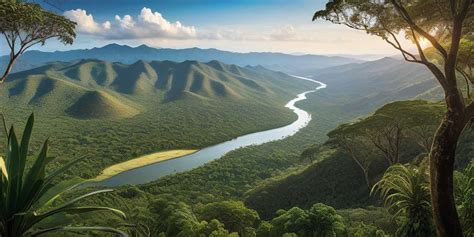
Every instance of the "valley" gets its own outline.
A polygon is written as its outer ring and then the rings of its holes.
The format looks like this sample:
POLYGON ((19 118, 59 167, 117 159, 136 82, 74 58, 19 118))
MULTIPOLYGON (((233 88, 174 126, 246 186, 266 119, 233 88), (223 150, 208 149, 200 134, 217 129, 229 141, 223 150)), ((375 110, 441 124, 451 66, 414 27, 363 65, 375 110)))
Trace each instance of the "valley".
POLYGON ((65 162, 80 154, 87 154, 89 157, 79 165, 81 171, 76 175, 85 178, 95 177, 105 167, 154 152, 176 149, 197 149, 228 140, 241 135, 286 125, 296 119, 296 115, 283 106, 295 95, 312 87, 314 83, 292 78, 284 74, 257 67, 241 67, 223 64, 216 61, 205 63, 191 61, 176 63, 167 61, 149 63, 142 61, 129 65, 93 60, 83 60, 78 63, 56 63, 11 75, 11 80, 0 93, 9 100, 4 100, 0 103, 7 117, 7 123, 21 124, 32 110, 39 119, 35 130, 37 141, 33 141, 33 147, 39 146, 39 142, 48 134, 53 144, 52 153, 59 156, 60 162, 65 162), (240 115, 245 114, 247 119, 240 119, 240 115), (62 146, 53 146, 58 142, 62 146))

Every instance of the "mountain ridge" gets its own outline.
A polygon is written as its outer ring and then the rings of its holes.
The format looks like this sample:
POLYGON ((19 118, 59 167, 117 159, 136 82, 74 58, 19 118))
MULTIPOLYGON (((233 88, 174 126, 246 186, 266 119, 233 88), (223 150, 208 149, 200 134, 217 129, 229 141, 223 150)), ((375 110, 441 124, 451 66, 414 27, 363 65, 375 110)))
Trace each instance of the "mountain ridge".
MULTIPOLYGON (((273 70, 283 71, 287 73, 306 74, 316 69, 332 66, 354 63, 363 62, 362 60, 337 56, 309 55, 295 55, 273 52, 253 52, 243 53, 226 51, 212 48, 208 49, 194 48, 177 49, 165 48, 154 48, 144 45, 133 47, 127 45, 109 44, 102 47, 96 47, 89 49, 79 49, 64 51, 45 52, 37 50, 28 51, 19 59, 14 68, 15 73, 21 71, 41 66, 54 61, 64 61, 69 62, 82 59, 95 59, 114 62, 120 62, 129 64, 138 60, 153 61, 162 61, 167 60, 181 62, 188 60, 194 60, 204 62, 208 62, 212 60, 217 60, 227 64, 235 64, 241 66, 253 65, 251 66, 262 65, 273 70)), ((8 60, 8 56, 0 56, 0 68, 4 68, 8 60)))
POLYGON ((183 62, 138 60, 130 64, 92 59, 83 59, 73 62, 57 62, 32 69, 12 74, 6 84, 7 97, 25 102, 29 105, 39 107, 43 106, 50 107, 59 114, 64 114, 80 119, 104 119, 133 117, 144 110, 149 110, 163 103, 183 100, 212 101, 226 101, 240 103, 270 104, 271 98, 277 97, 281 94, 287 94, 286 90, 296 79, 284 74, 257 67, 247 67, 243 68, 236 65, 229 65, 215 60, 204 63, 194 60, 187 60, 183 62))

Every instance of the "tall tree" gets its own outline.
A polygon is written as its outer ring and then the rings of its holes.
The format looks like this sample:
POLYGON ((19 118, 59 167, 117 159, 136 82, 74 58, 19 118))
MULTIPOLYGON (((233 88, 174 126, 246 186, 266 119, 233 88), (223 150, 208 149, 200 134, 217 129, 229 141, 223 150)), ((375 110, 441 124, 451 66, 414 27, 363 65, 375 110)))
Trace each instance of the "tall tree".
MULTIPOLYGON (((434 220, 436 224, 438 236, 463 236, 462 231, 454 200, 453 174, 456 149, 459 138, 465 127, 474 116, 474 102, 466 100, 458 84, 457 72, 469 70, 468 66, 460 66, 466 57, 462 51, 462 40, 470 40, 473 33, 474 12, 472 10, 473 0, 335 0, 327 3, 326 8, 315 13, 313 20, 320 18, 358 30, 362 30, 380 37, 400 52, 406 61, 424 65, 430 70, 444 90, 447 110, 433 140, 433 144, 430 152, 430 187, 434 220), (400 39, 400 33, 404 33, 418 49, 416 53, 410 52, 402 43, 400 39), (421 40, 429 42, 441 59, 432 58, 423 50, 421 40)), ((466 63, 471 66, 472 62, 467 59, 466 63)))
POLYGON ((0 33, 4 36, 10 51, 9 56, 9 61, 3 74, 0 79, 0 83, 4 83, 12 70, 19 57, 28 49, 34 45, 40 44, 44 45, 47 40, 52 38, 56 38, 61 42, 65 44, 72 44, 75 37, 75 29, 76 23, 64 17, 45 10, 38 4, 15 1, 0 1, 0 33))
POLYGON ((381 127, 366 130, 366 136, 369 141, 382 153, 387 162, 389 166, 399 163, 400 147, 402 141, 403 135, 403 129, 401 123, 397 121, 394 121, 381 127))
POLYGON ((365 181, 369 190, 373 187, 370 182, 369 170, 372 163, 375 160, 374 155, 376 152, 369 143, 368 139, 362 136, 339 135, 336 137, 336 141, 340 147, 341 146, 359 167, 362 171, 364 175, 365 181))

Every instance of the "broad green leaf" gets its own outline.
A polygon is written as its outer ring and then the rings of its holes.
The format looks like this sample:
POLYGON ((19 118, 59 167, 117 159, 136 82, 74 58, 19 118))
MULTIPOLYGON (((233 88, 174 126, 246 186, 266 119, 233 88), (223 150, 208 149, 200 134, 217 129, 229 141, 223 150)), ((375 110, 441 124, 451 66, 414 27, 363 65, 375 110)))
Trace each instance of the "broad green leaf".
POLYGON ((108 192, 112 192, 114 190, 108 189, 104 189, 106 190, 101 190, 90 192, 86 194, 82 195, 67 202, 66 203, 47 211, 43 213, 34 213, 34 217, 31 217, 31 221, 32 225, 28 225, 25 227, 30 228, 31 228, 34 224, 39 222, 46 218, 55 214, 60 213, 69 208, 70 208, 79 201, 85 198, 95 195, 108 192))
POLYGON ((113 213, 118 215, 121 218, 126 219, 127 217, 125 213, 117 209, 108 207, 104 207, 88 206, 83 206, 79 207, 74 207, 68 208, 63 210, 64 213, 73 214, 80 214, 89 212, 100 211, 109 211, 113 213))
POLYGON ((9 182, 8 183, 7 200, 6 204, 9 211, 6 213, 12 214, 12 212, 16 211, 18 200, 20 184, 19 183, 19 151, 18 142, 12 125, 9 136, 7 148, 6 160, 6 164, 8 171, 9 182))
POLYGON ((63 166, 59 168, 54 171, 46 178, 42 187, 37 194, 37 196, 33 198, 33 202, 36 202, 39 197, 40 196, 44 195, 51 187, 50 185, 54 178, 61 174, 68 169, 77 163, 83 160, 86 156, 81 156, 83 157, 80 157, 71 161, 63 166))
POLYGON ((22 203, 24 203, 26 198, 30 198, 35 196, 35 193, 32 192, 34 185, 37 185, 39 180, 44 174, 45 167, 47 163, 48 140, 47 139, 44 143, 39 155, 38 156, 35 162, 31 168, 30 169, 26 178, 24 182, 24 186, 22 192, 25 196, 22 203))
POLYGON ((80 227, 67 226, 63 227, 55 227, 47 229, 39 230, 31 233, 30 236, 32 237, 41 235, 47 233, 57 231, 76 231, 80 232, 91 231, 98 231, 103 232, 116 234, 121 237, 128 237, 128 235, 124 232, 113 228, 107 227, 100 227, 96 226, 88 227, 80 227))
POLYGON ((19 165, 19 181, 20 185, 23 185, 22 181, 27 157, 28 149, 34 123, 34 116, 35 115, 31 114, 25 126, 21 141, 19 159, 20 164, 19 165))

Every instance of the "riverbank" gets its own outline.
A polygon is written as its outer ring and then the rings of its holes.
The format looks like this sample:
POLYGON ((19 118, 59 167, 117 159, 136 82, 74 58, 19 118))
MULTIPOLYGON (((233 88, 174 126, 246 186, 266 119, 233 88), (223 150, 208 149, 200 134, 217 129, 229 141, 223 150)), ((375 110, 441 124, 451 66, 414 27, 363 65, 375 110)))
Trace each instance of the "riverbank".
POLYGON ((171 151, 166 151, 149 154, 142 156, 123 162, 110 166, 105 169, 96 177, 89 181, 95 182, 99 182, 112 177, 121 173, 127 171, 149 165, 177 158, 184 156, 189 155, 198 151, 199 150, 169 150, 171 151))
POLYGON ((126 171, 107 179, 103 180, 99 183, 104 186, 116 186, 128 184, 133 185, 148 183, 156 180, 161 177, 187 171, 201 166, 214 160, 221 158, 229 152, 251 146, 257 146, 262 144, 285 139, 294 135, 301 129, 307 126, 311 120, 311 114, 303 110, 296 107, 296 103, 307 99, 307 95, 321 89, 325 88, 326 84, 307 78, 293 76, 298 79, 310 81, 318 85, 313 89, 299 94, 293 99, 288 102, 285 107, 293 111, 297 116, 297 120, 288 125, 281 127, 253 133, 244 135, 225 142, 204 148, 191 155, 184 156, 181 158, 142 167, 126 171))

